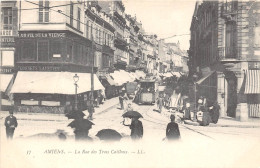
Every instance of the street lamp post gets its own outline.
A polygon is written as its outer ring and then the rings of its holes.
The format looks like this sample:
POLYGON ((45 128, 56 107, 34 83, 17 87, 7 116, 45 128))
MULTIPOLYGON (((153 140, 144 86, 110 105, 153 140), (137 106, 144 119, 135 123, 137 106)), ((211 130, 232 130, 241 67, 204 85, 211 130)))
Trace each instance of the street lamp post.
POLYGON ((77 94, 77 90, 78 86, 77 83, 79 79, 79 77, 76 73, 74 77, 73 75, 73 77, 75 88, 75 110, 78 110, 78 105, 77 94))

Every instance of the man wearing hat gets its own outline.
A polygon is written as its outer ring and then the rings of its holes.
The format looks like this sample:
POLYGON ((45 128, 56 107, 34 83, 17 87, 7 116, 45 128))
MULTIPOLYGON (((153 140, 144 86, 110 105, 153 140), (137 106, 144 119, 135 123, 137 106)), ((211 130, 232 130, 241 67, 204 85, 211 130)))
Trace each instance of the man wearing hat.
POLYGON ((180 137, 180 133, 179 128, 177 123, 175 123, 175 116, 173 115, 170 116, 171 122, 167 125, 166 132, 166 138, 169 140, 178 140, 180 137))
POLYGON ((5 122, 6 132, 7 139, 13 139, 13 137, 14 131, 18 124, 17 121, 16 117, 13 116, 13 112, 11 109, 9 112, 10 115, 5 118, 5 122))

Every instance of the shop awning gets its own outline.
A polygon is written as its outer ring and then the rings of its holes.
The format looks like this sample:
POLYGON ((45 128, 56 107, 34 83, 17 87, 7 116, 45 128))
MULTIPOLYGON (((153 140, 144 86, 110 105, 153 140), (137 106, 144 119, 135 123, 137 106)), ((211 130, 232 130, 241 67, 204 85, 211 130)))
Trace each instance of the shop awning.
POLYGON ((125 78, 122 78, 122 75, 120 75, 119 71, 114 71, 114 73, 110 73, 110 74, 114 81, 116 86, 120 86, 124 84, 125 83, 127 82, 123 79, 125 78))
POLYGON ((111 76, 107 74, 106 77, 106 79, 110 85, 116 85, 115 81, 111 78, 111 76))
MULTIPOLYGON (((75 94, 75 87, 73 77, 76 73, 79 77, 79 79, 77 83, 78 87, 77 89, 77 93, 83 93, 89 91, 91 91, 91 74, 89 73, 83 73, 61 72, 39 72, 19 71, 15 80, 14 84, 12 88, 11 93, 31 93, 54 94, 66 94, 70 95, 75 94)), ((103 86, 96 75, 94 75, 94 90, 104 90, 103 86)))
POLYGON ((0 86, 1 92, 5 92, 13 77, 13 74, 0 74, 0 86))
POLYGON ((245 94, 260 94, 260 70, 246 70, 246 77, 245 90, 245 94))
POLYGON ((202 77, 201 79, 196 82, 199 86, 203 81, 204 81, 216 71, 211 71, 209 72, 202 77))
POLYGON ((172 72, 172 76, 173 75, 179 78, 181 75, 181 73, 179 72, 172 72))

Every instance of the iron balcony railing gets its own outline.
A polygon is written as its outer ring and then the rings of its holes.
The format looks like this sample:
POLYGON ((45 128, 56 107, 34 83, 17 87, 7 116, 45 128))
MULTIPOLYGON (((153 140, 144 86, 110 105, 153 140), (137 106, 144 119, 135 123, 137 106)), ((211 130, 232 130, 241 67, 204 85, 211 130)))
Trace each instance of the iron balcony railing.
POLYGON ((218 50, 218 56, 219 60, 230 59, 240 59, 241 57, 239 50, 239 48, 235 47, 219 47, 218 50))
POLYGON ((238 9, 238 1, 225 1, 227 2, 223 3, 221 11, 222 13, 222 15, 229 15, 236 14, 238 9))

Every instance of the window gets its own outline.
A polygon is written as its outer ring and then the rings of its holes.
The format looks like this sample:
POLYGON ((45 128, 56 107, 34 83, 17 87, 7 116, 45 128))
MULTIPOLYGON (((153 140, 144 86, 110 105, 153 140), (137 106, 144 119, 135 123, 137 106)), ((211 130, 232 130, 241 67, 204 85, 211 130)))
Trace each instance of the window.
POLYGON ((49 22, 49 1, 47 0, 41 1, 43 0, 39 1, 39 21, 40 23, 45 22, 49 22))
POLYGON ((86 36, 89 40, 89 21, 87 21, 86 26, 86 36))
POLYGON ((95 33, 96 31, 95 35, 96 33, 95 37, 95 40, 97 43, 98 39, 98 28, 96 27, 95 33))
POLYGON ((36 50, 35 42, 30 40, 27 40, 22 42, 21 53, 21 60, 24 61, 30 61, 35 60, 35 48, 36 50))
POLYGON ((93 27, 91 23, 90 28, 90 38, 92 41, 93 35, 93 27))
POLYGON ((100 28, 99 33, 99 44, 102 44, 102 30, 100 28))
POLYGON ((50 54, 52 58, 60 58, 61 57, 62 49, 62 45, 60 44, 63 44, 59 41, 51 41, 50 50, 50 54))
POLYGON ((12 30, 12 19, 13 21, 12 8, 10 7, 3 7, 2 10, 2 16, 1 20, 2 18, 3 29, 6 30, 12 30))
POLYGON ((255 35, 254 38, 254 47, 256 47, 260 48, 260 27, 255 27, 254 31, 255 35))
POLYGON ((234 22, 228 22, 226 25, 226 38, 225 43, 226 41, 225 48, 225 57, 228 58, 235 58, 236 56, 236 47, 235 49, 236 45, 236 30, 235 28, 236 26, 234 22))
POLYGON ((48 61, 49 59, 49 45, 48 41, 44 40, 46 41, 39 40, 37 45, 38 47, 37 51, 38 61, 48 61))
POLYGON ((73 17, 74 9, 73 11, 74 6, 72 2, 71 1, 70 8, 70 25, 73 26, 73 17))
POLYGON ((80 30, 80 24, 81 20, 80 22, 81 18, 81 10, 82 9, 78 8, 78 13, 77 17, 78 15, 77 22, 77 29, 80 30))
POLYGON ((0 61, 1 59, 1 66, 14 66, 14 51, 0 51, 1 55, 0 56, 1 56, 0 61))
POLYGON ((67 55, 66 59, 67 61, 71 61, 72 56, 72 52, 73 48, 71 43, 67 43, 67 55))

